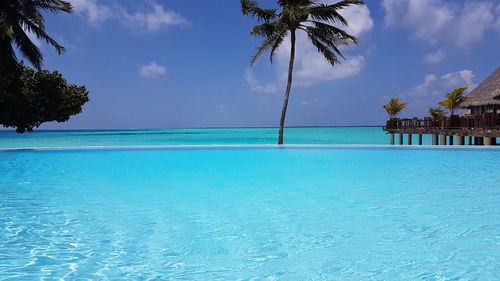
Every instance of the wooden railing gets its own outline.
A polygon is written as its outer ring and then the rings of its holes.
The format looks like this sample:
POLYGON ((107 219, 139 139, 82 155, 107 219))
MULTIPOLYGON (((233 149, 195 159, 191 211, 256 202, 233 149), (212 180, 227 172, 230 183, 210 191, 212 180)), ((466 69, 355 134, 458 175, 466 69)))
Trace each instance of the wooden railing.
POLYGON ((460 116, 434 118, 428 117, 421 119, 415 117, 411 119, 405 118, 397 118, 389 120, 386 123, 385 130, 415 129, 466 129, 470 130, 479 129, 500 129, 500 115, 486 114, 476 116, 470 116, 458 117, 460 116))

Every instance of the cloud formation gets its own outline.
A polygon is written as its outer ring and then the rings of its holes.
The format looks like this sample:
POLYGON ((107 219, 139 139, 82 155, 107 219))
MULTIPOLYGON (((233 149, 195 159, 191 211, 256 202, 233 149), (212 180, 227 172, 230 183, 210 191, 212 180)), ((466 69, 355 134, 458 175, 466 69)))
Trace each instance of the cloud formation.
POLYGON ((495 30, 500 32, 500 4, 492 0, 468 0, 463 3, 449 0, 382 0, 382 6, 386 12, 385 23, 389 26, 402 26, 412 31, 412 38, 433 45, 443 42, 465 48, 469 47, 475 43, 481 41, 484 37, 486 32, 495 30))
POLYGON ((163 66, 156 64, 158 63, 152 62, 150 64, 144 65, 140 67, 139 71, 142 77, 151 78, 152 78, 164 75, 166 74, 166 68, 163 66))
POLYGON ((277 92, 278 89, 276 85, 275 81, 269 83, 265 85, 261 84, 255 77, 252 72, 251 69, 247 69, 246 73, 245 74, 245 80, 250 87, 250 90, 254 92, 267 93, 273 93, 277 92))
POLYGON ((442 62, 446 57, 446 56, 443 50, 442 50, 435 51, 437 52, 427 54, 424 56, 423 61, 425 63, 432 64, 436 64, 442 62))
POLYGON ((187 25, 191 23, 173 11, 166 11, 162 5, 157 4, 153 4, 154 11, 146 12, 139 12, 130 14, 122 10, 122 15, 121 20, 126 24, 131 25, 135 27, 142 27, 149 31, 155 31, 159 30, 164 27, 170 26, 181 25, 187 25))
POLYGON ((432 96, 443 96, 444 98, 445 93, 449 92, 455 88, 464 87, 468 87, 469 91, 475 88, 477 85, 473 80, 475 76, 471 70, 460 70, 462 71, 453 72, 438 76, 434 74, 429 74, 425 76, 424 82, 420 84, 415 87, 410 91, 409 95, 414 97, 421 98, 432 96))
POLYGON ((85 16, 91 24, 96 25, 107 20, 113 19, 117 20, 125 26, 132 28, 142 28, 148 31, 157 31, 166 27, 191 24, 190 22, 175 12, 166 10, 163 5, 152 2, 147 2, 151 4, 146 11, 130 12, 121 7, 116 5, 110 6, 105 5, 96 0, 69 0, 72 4, 76 13, 85 16))

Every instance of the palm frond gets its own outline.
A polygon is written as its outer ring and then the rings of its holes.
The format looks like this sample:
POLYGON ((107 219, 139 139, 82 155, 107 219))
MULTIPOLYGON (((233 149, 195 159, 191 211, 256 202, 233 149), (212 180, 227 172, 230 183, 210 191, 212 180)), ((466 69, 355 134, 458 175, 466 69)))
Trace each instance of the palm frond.
POLYGON ((28 5, 29 5, 38 9, 41 9, 45 11, 52 12, 61 12, 72 13, 73 11, 73 7, 71 3, 67 1, 55 0, 29 0, 31 1, 26 1, 28 5))
MULTIPOLYGON (((45 32, 45 21, 42 12, 64 12, 71 13, 73 9, 70 2, 61 0, 1 0, 0 9, 0 36, 4 43, 8 41, 11 44, 15 44, 22 54, 38 69, 41 67, 43 58, 41 53, 37 46, 27 36, 26 32, 30 32, 36 35, 36 37, 44 40, 55 48, 59 54, 64 51, 64 47, 60 45, 51 37, 45 32)), ((10 60, 15 57, 13 46, 11 53, 0 53, 3 60, 10 60)), ((2 48, 7 51, 6 47, 2 48)))
POLYGON ((283 7, 288 6, 301 6, 305 7, 311 5, 315 3, 315 1, 311 0, 278 0, 278 4, 283 7))
POLYGON ((263 9, 259 7, 256 1, 252 0, 241 0, 241 10, 244 15, 250 15, 257 18, 260 21, 268 22, 277 18, 276 11, 278 10, 274 9, 263 9))
POLYGON ((261 56, 266 52, 270 50, 271 50, 271 61, 275 51, 283 41, 287 31, 286 30, 282 32, 284 33, 277 33, 268 38, 264 39, 260 46, 257 49, 256 53, 252 56, 251 61, 251 65, 254 65, 261 56))
POLYGON ((340 1, 334 4, 330 5, 331 6, 336 9, 342 9, 352 5, 363 5, 365 4, 363 0, 342 0, 344 1, 340 1))
POLYGON ((337 63, 340 63, 340 61, 336 54, 326 45, 313 34, 311 32, 307 32, 307 34, 313 45, 317 48, 318 52, 320 52, 331 65, 333 65, 337 63))
POLYGON ((313 20, 317 20, 329 22, 337 22, 343 25, 347 26, 348 22, 338 11, 352 5, 363 5, 365 2, 358 0, 344 0, 346 1, 341 1, 337 3, 329 5, 321 3, 315 5, 309 9, 310 16, 313 20))
MULTIPOLYGON (((5 66, 5 68, 14 67, 16 66, 17 58, 14 50, 12 46, 12 42, 8 39, 0 39, 0 71, 3 71, 5 66)), ((6 69, 9 70, 11 69, 6 69)))
POLYGON ((287 33, 287 30, 283 30, 278 36, 276 40, 275 38, 275 42, 272 47, 270 53, 270 63, 272 64, 275 53, 281 45, 286 37, 287 33))
POLYGON ((29 21, 26 21, 22 23, 24 23, 24 27, 27 31, 31 32, 37 36, 37 38, 44 40, 49 44, 53 46, 59 54, 60 54, 65 51, 65 48, 62 46, 45 32, 44 29, 43 29, 29 21))
POLYGON ((341 29, 331 25, 324 23, 316 21, 310 21, 314 26, 317 30, 318 33, 323 34, 327 37, 329 38, 344 39, 352 42, 350 43, 353 44, 357 44, 358 42, 358 38, 349 34, 345 31, 341 29))
POLYGON ((252 30, 250 34, 253 36, 263 37, 266 38, 271 37, 276 33, 279 28, 282 28, 279 23, 275 22, 266 22, 262 24, 255 26, 252 30))
POLYGON ((13 38, 15 43, 18 47, 21 52, 30 62, 35 68, 40 69, 43 62, 43 56, 40 51, 38 47, 34 44, 22 29, 22 28, 16 25, 13 29, 13 38))

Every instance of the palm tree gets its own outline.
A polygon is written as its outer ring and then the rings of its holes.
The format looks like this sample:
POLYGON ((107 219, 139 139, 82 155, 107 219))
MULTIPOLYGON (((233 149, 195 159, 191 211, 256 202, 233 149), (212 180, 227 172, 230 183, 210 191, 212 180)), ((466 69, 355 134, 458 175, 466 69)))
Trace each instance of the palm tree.
POLYGON ((434 118, 438 118, 443 116, 449 112, 444 111, 441 107, 437 107, 435 108, 430 108, 429 111, 430 115, 434 118))
POLYGON ((263 38, 262 44, 258 48, 255 54, 251 59, 251 66, 266 52, 270 50, 270 61, 273 62, 273 58, 276 51, 281 45, 287 36, 290 35, 291 44, 291 48, 288 72, 288 79, 280 121, 278 144, 283 144, 283 135, 285 119, 292 82, 293 71, 295 55, 296 31, 300 30, 305 32, 311 42, 330 64, 334 65, 340 62, 340 58, 344 58, 339 48, 341 46, 357 44, 357 38, 338 27, 331 25, 332 24, 348 25, 347 20, 338 11, 352 5, 363 5, 365 1, 359 0, 344 0, 330 5, 318 3, 314 0, 278 0, 278 9, 266 9, 260 8, 257 2, 253 0, 241 0, 242 13, 245 15, 250 15, 256 18, 261 24, 254 27, 251 32, 251 35, 263 38))
POLYGON ((64 47, 60 45, 46 33, 45 27, 45 23, 42 12, 61 12, 72 13, 72 7, 69 2, 60 0, 0 0, 0 66, 10 66, 15 67, 17 60, 14 48, 14 44, 18 48, 20 52, 36 69, 40 70, 43 60, 43 56, 38 48, 29 38, 26 32, 31 32, 38 38, 44 40, 49 44, 53 46, 59 54, 64 51, 64 47))
POLYGON ((464 88, 457 88, 452 91, 446 95, 446 99, 438 103, 439 105, 443 106, 449 110, 450 110, 450 116, 454 116, 454 114, 455 110, 459 109, 461 104, 469 98, 465 96, 464 97, 464 93, 468 88, 466 87, 462 87, 464 88))
POLYGON ((382 107, 385 109, 389 116, 391 120, 397 116, 401 111, 407 107, 407 103, 402 103, 402 99, 400 98, 391 98, 390 102, 382 107))

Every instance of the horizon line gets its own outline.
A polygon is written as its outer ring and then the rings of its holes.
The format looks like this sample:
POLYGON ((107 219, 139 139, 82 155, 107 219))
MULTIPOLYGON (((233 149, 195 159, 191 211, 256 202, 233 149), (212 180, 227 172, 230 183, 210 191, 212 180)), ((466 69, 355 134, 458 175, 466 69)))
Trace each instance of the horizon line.
MULTIPOLYGON (((279 127, 269 126, 255 126, 241 127, 237 126, 233 127, 232 126, 224 127, 209 127, 180 127, 148 128, 91 128, 69 129, 36 129, 30 133, 35 133, 38 131, 76 131, 95 130, 93 131, 102 130, 102 131, 109 130, 157 130, 180 129, 279 129, 279 127)), ((385 125, 342 125, 332 126, 326 125, 328 126, 291 126, 285 127, 285 129, 290 128, 346 128, 351 127, 355 128, 368 127, 382 127, 385 125)), ((0 132, 6 132, 15 131, 15 128, 0 128, 0 132)), ((27 132, 23 134, 28 134, 31 132, 27 132)))

